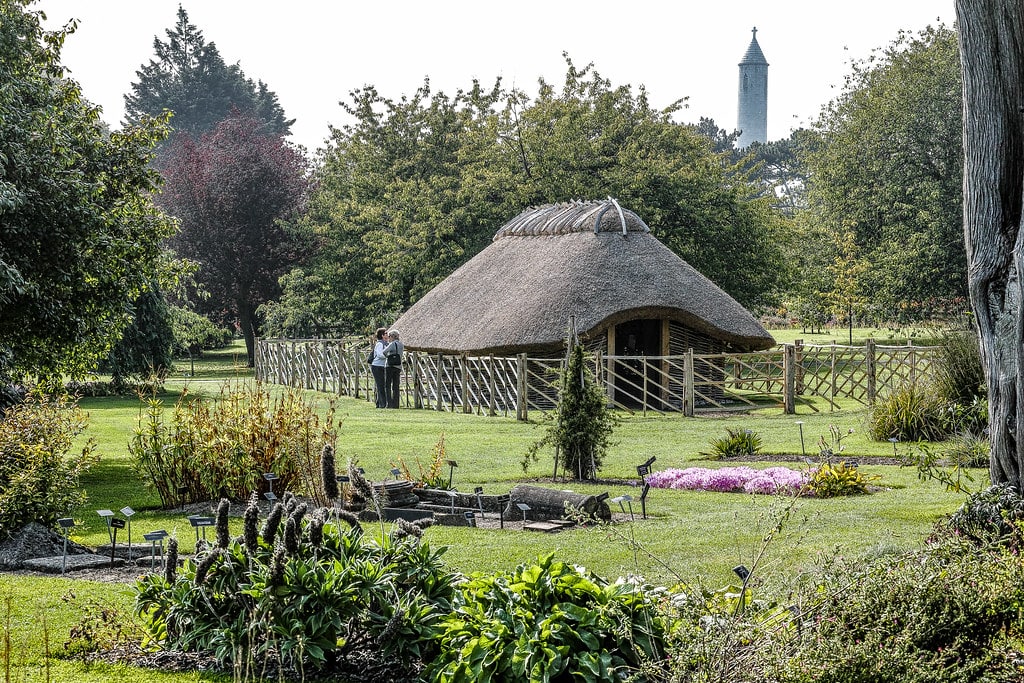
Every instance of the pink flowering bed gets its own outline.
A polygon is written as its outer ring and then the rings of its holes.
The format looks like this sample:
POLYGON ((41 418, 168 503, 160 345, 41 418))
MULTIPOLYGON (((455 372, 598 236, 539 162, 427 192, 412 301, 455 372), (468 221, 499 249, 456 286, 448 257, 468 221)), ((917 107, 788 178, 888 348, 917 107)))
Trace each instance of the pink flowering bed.
POLYGON ((724 492, 743 492, 761 494, 787 493, 796 494, 808 481, 808 473, 779 466, 759 470, 744 466, 713 469, 695 467, 684 469, 671 468, 652 473, 645 478, 651 487, 724 492))

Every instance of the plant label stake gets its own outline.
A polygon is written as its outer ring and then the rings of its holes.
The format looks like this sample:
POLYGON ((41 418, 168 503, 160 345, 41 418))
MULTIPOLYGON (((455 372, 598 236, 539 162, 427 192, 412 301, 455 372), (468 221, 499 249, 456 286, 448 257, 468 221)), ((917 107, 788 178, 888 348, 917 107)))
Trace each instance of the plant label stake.
POLYGON ((216 522, 215 518, 213 517, 197 515, 193 515, 188 517, 191 524, 195 529, 196 537, 196 544, 198 548, 200 537, 200 528, 202 531, 202 540, 206 542, 206 537, 205 533, 206 527, 214 526, 216 522))
POLYGON ((458 467, 458 463, 455 461, 450 459, 445 461, 449 466, 450 468, 448 487, 450 489, 452 485, 454 469, 458 467))
POLYGON ((111 517, 109 521, 111 532, 111 548, 110 567, 113 568, 115 559, 117 529, 125 528, 126 522, 124 519, 111 517))
POLYGON ((510 499, 510 495, 504 495, 498 497, 497 501, 499 506, 499 528, 503 529, 504 514, 505 506, 509 503, 510 499))
POLYGON ((62 568, 61 574, 64 574, 66 570, 66 561, 68 545, 68 537, 70 530, 74 525, 74 518, 60 518, 57 521, 62 530, 64 536, 63 541, 62 568))
POLYGON ((477 499, 478 508, 480 512, 481 519, 485 518, 484 517, 484 510, 482 500, 483 488, 479 486, 474 488, 474 493, 477 499))
POLYGON ((108 530, 108 537, 113 544, 113 534, 112 534, 110 521, 114 515, 113 511, 108 509, 100 509, 102 510, 97 510, 97 514, 103 518, 108 530))
POLYGON ((650 490, 651 486, 645 481, 642 490, 640 498, 642 509, 642 513, 643 519, 647 520, 646 511, 646 499, 650 490))
POLYGON ((515 505, 519 508, 523 515, 523 521, 525 525, 527 518, 527 512, 531 510, 531 508, 528 504, 524 503, 518 503, 515 505))
POLYGON ((135 512, 130 506, 126 506, 120 509, 121 514, 126 518, 127 524, 128 546, 128 558, 130 562, 134 561, 134 558, 132 550, 131 519, 135 512))
POLYGON ((156 531, 144 534, 144 539, 151 542, 151 569, 155 569, 155 562, 157 545, 159 544, 161 557, 163 557, 163 539, 167 537, 168 533, 164 530, 156 531))

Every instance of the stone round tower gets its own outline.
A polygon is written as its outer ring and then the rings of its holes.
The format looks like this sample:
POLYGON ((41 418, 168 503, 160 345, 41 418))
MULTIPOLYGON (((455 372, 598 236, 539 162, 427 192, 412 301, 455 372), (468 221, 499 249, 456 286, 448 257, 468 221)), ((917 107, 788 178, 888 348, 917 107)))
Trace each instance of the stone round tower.
POLYGON ((756 36, 757 31, 756 27, 752 29, 753 37, 739 65, 738 116, 737 128, 742 132, 736 143, 738 148, 744 148, 755 142, 767 142, 767 88, 768 84, 767 71, 769 66, 759 45, 756 36))

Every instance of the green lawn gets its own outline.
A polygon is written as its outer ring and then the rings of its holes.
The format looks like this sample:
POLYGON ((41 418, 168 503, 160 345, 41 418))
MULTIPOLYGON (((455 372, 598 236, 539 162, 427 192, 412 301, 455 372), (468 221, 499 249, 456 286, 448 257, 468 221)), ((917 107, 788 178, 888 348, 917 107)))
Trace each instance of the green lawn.
MULTIPOLYGON (((852 331, 852 345, 861 346, 869 339, 874 339, 877 344, 886 345, 904 345, 908 343, 923 346, 931 345, 939 331, 936 327, 913 326, 903 327, 854 327, 852 331)), ((827 327, 813 332, 799 327, 780 329, 772 329, 768 331, 779 344, 790 343, 800 340, 809 344, 828 344, 849 345, 851 333, 849 329, 844 327, 827 327)))
MULTIPOLYGON (((636 480, 636 465, 656 455, 654 468, 722 465, 703 456, 712 440, 730 429, 754 429, 762 438, 766 454, 817 454, 817 441, 833 424, 849 434, 843 442, 847 456, 861 458, 863 472, 879 476, 880 491, 867 496, 827 500, 803 499, 796 502, 766 496, 651 490, 648 500, 648 520, 640 519, 640 502, 633 504, 637 520, 608 528, 580 529, 555 534, 446 527, 428 528, 425 538, 432 544, 448 546, 446 560, 461 572, 501 570, 550 552, 611 578, 637 572, 663 584, 683 580, 716 587, 733 580, 732 566, 753 563, 763 538, 787 516, 765 559, 764 576, 791 577, 823 555, 840 554, 858 556, 917 546, 940 516, 955 509, 964 499, 933 482, 919 482, 911 469, 869 464, 872 456, 892 456, 893 444, 871 442, 863 429, 867 412, 852 405, 830 414, 826 404, 815 404, 819 413, 802 406, 797 416, 785 415, 777 408, 726 417, 684 418, 678 415, 624 415, 600 474, 608 484, 557 483, 560 488, 638 497, 638 490, 622 480, 636 480), (797 422, 803 422, 804 447, 797 422)), ((513 419, 419 410, 378 411, 368 401, 309 393, 325 407, 333 399, 342 422, 338 443, 338 461, 356 458, 372 479, 383 479, 401 459, 416 473, 418 461, 426 466, 435 443, 444 433, 447 457, 458 462, 453 484, 463 491, 482 485, 486 493, 505 493, 520 480, 551 480, 551 452, 523 472, 521 462, 529 444, 543 435, 542 422, 520 423, 513 419)), ((161 527, 178 536, 184 553, 192 550, 194 533, 182 512, 159 510, 159 500, 134 469, 126 448, 144 403, 136 399, 90 398, 80 402, 89 415, 88 437, 94 439, 102 459, 83 481, 90 501, 77 512, 76 540, 93 545, 107 541, 107 529, 95 510, 129 505, 138 512, 132 519, 134 538, 161 527)), ((62 642, 80 614, 59 599, 68 589, 130 612, 130 592, 124 586, 104 586, 62 578, 42 579, 5 575, 1 595, 13 598, 12 631, 28 643, 16 668, 30 680, 38 677, 44 631, 53 643, 62 642), (48 614, 45 626, 37 616, 48 614)), ((224 378, 246 378, 248 374, 235 347, 197 362, 195 378, 176 374, 160 399, 170 408, 184 388, 191 394, 217 395, 224 378)), ((52 662, 50 680, 207 680, 188 675, 171 675, 158 679, 149 672, 103 667, 88 669, 72 662, 52 662)))

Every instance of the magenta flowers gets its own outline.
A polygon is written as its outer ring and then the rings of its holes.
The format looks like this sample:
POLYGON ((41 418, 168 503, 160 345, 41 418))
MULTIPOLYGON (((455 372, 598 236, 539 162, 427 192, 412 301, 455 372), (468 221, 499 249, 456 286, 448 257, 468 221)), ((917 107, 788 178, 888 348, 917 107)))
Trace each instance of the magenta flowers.
POLYGON ((744 466, 712 469, 695 467, 684 469, 671 468, 652 473, 646 477, 646 481, 651 487, 726 492, 743 492, 761 494, 787 493, 796 494, 808 481, 807 473, 779 466, 759 470, 744 466))

